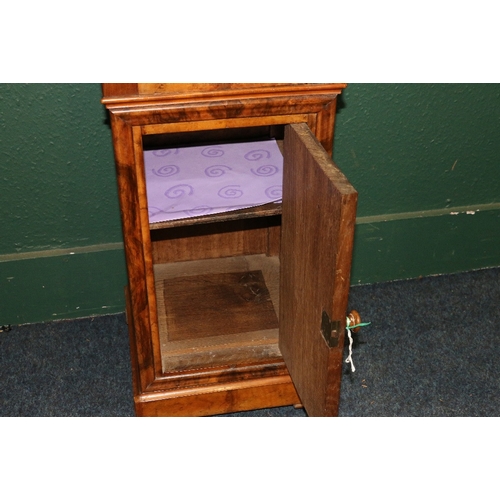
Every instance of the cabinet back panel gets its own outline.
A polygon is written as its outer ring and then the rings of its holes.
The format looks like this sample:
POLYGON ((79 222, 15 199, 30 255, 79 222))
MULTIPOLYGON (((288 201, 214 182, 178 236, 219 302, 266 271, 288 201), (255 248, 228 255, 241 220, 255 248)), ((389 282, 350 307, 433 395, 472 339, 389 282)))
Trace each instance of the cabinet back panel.
POLYGON ((156 230, 151 232, 153 263, 163 263, 255 254, 279 255, 280 216, 257 219, 247 219, 192 226, 183 226, 156 230))

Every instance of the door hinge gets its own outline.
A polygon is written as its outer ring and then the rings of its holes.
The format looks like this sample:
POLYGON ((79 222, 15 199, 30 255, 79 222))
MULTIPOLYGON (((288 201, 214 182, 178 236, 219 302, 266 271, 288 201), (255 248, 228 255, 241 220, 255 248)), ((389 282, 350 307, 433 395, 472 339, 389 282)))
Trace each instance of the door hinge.
POLYGON ((321 332, 326 342, 329 347, 337 347, 339 342, 340 321, 331 321, 329 315, 324 311, 322 312, 321 327, 321 332))

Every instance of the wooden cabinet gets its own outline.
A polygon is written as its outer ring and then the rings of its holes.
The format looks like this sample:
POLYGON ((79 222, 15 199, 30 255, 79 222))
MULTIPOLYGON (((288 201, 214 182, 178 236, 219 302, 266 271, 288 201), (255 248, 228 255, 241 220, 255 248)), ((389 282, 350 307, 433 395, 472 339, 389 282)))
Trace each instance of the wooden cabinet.
POLYGON ((333 416, 338 413, 341 373, 357 193, 331 160, 336 101, 345 84, 103 84, 103 103, 109 111, 115 155, 128 277, 126 291, 136 414, 142 416, 200 416, 277 406, 303 404, 309 416, 333 416), (264 140, 275 138, 283 154, 283 202, 187 219, 150 223, 143 151, 150 149, 264 140))

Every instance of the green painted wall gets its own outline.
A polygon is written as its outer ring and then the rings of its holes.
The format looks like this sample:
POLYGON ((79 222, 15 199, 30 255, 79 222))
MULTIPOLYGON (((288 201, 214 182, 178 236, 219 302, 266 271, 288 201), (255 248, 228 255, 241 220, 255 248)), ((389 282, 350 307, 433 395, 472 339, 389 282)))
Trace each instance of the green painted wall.
POLYGON ((343 95, 336 126, 335 160, 360 192, 358 211, 359 217, 448 208, 459 206, 495 203, 500 202, 500 84, 471 85, 451 84, 404 85, 350 84, 343 95))
POLYGON ((106 114, 100 103, 100 85, 70 85, 28 84, 28 85, 0 85, 0 179, 2 183, 0 210, 4 238, 0 238, 0 254, 20 253, 50 249, 84 246, 121 240, 121 235, 110 128, 105 122, 106 114))
MULTIPOLYGON (((350 84, 344 93, 338 110, 334 159, 360 192, 353 267, 353 283, 368 283, 469 270, 500 265, 500 84, 456 84, 444 85, 350 84)), ((99 84, 5 84, 0 86, 0 215, 2 234, 0 241, 0 324, 14 324, 123 311, 123 290, 126 280, 110 131, 102 104, 99 84)))
POLYGON ((123 289, 126 277, 110 127, 106 124, 106 112, 100 103, 101 91, 99 84, 2 84, 0 88, 0 219, 1 226, 0 251, 0 324, 16 324, 124 311, 123 289))
POLYGON ((500 84, 350 84, 343 95, 337 119, 334 159, 359 191, 358 218, 353 266, 353 283, 369 283, 428 275, 450 273, 500 265, 500 84))

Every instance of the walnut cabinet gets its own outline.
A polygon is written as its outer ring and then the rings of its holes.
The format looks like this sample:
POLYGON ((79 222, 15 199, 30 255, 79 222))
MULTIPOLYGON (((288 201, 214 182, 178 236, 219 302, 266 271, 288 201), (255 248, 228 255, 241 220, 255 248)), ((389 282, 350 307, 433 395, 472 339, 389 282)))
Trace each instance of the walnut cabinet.
POLYGON ((128 281, 126 297, 132 363, 135 407, 137 416, 201 416, 287 405, 302 405, 309 416, 336 416, 338 411, 357 193, 331 159, 336 103, 344 84, 103 84, 103 103, 109 111, 117 173, 128 281), (283 201, 223 213, 150 224, 144 164, 144 151, 171 147, 265 140, 275 138, 283 154, 283 201))

